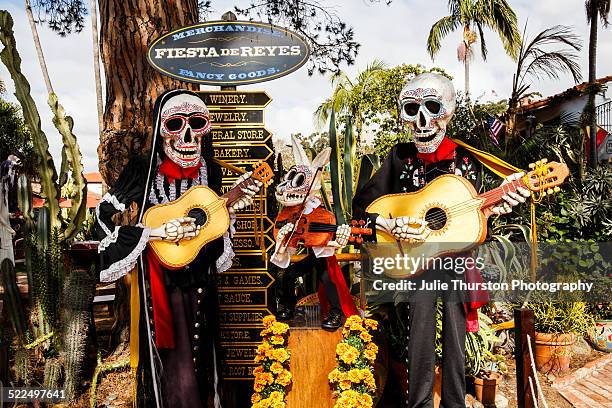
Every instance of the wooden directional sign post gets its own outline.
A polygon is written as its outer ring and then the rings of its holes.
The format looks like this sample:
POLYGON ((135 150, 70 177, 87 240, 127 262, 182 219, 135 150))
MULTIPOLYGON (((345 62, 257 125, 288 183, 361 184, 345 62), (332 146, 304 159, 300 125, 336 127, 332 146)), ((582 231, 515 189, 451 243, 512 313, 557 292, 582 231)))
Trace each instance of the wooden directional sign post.
MULTIPOLYGON (((272 234, 275 204, 270 190, 265 192, 263 201, 256 199, 252 206, 238 212, 235 225, 236 231, 233 241, 233 247, 236 254, 232 268, 226 272, 219 274, 218 283, 221 315, 220 320, 221 328, 220 337, 223 348, 222 374, 225 380, 252 380, 256 347, 261 342, 262 319, 274 310, 273 292, 271 288, 275 280, 268 270, 268 262, 262 255, 261 244, 255 237, 255 230, 264 232, 263 246, 267 251, 273 247, 274 241, 272 234)), ((211 133, 215 157, 249 171, 257 161, 267 161, 274 168, 274 152, 271 132, 265 128, 264 109, 271 101, 267 93, 260 91, 202 91, 198 93, 209 108, 213 125, 211 133)), ((239 175, 223 167, 222 192, 228 191, 239 175)))

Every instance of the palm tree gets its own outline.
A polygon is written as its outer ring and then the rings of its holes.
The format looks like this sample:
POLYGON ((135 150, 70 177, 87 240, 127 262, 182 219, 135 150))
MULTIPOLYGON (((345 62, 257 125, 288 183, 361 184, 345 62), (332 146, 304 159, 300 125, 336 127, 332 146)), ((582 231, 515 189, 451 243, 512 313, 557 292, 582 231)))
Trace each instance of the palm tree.
POLYGON ((340 71, 332 76, 332 85, 334 89, 332 96, 323 102, 317 109, 314 114, 318 127, 324 126, 328 122, 332 108, 338 116, 350 115, 354 124, 357 136, 357 143, 359 144, 362 128, 365 120, 364 116, 366 105, 366 101, 364 97, 368 89, 376 80, 382 71, 387 67, 385 63, 379 60, 374 60, 366 69, 358 73, 356 79, 352 81, 344 71, 340 71))
POLYGON ((90 3, 91 14, 93 50, 95 83, 98 117, 99 133, 103 132, 103 111, 102 90, 100 70, 100 64, 98 28, 97 3, 97 0, 91 0, 90 3))
POLYGON ((509 101, 509 111, 515 110, 518 106, 520 101, 527 93, 531 85, 527 82, 527 78, 538 79, 546 78, 558 79, 561 74, 566 73, 571 75, 575 83, 582 81, 580 66, 577 61, 579 57, 578 52, 583 48, 579 36, 572 32, 571 27, 559 25, 543 30, 530 40, 526 38, 527 25, 525 25, 523 37, 518 52, 516 71, 513 77, 512 95, 509 101), (555 46, 554 50, 549 48, 555 46))
POLYGON ((597 158, 596 135, 597 123, 595 101, 595 97, 598 91, 596 84, 597 47, 598 37, 598 18, 606 28, 609 23, 608 16, 610 12, 611 4, 611 0, 586 0, 585 5, 586 9, 587 21, 590 25, 589 46, 589 75, 588 79, 589 83, 589 100, 585 108, 586 118, 587 116, 590 129, 590 150, 589 154, 590 158, 589 163, 592 168, 597 167, 597 158))
POLYGON ((499 35, 506 53, 512 58, 516 58, 518 48, 520 44, 520 36, 517 25, 517 19, 516 15, 506 0, 449 0, 450 15, 444 17, 437 21, 431 28, 427 42, 427 48, 432 60, 441 48, 441 40, 450 33, 461 27, 463 28, 463 39, 458 48, 458 60, 464 63, 465 77, 465 94, 469 95, 469 75, 470 61, 473 56, 473 46, 480 36, 481 54, 485 62, 487 57, 487 50, 483 28, 488 27, 499 35), (477 33, 472 29, 478 29, 477 33))

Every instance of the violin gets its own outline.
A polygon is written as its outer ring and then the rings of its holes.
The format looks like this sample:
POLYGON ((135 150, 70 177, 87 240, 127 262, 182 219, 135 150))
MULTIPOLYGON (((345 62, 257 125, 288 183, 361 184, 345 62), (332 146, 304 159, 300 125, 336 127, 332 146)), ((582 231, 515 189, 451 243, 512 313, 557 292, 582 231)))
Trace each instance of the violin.
MULTIPOLYGON (((335 215, 322 207, 318 207, 308 214, 304 214, 302 206, 298 205, 283 208, 279 213, 275 221, 273 234, 276 240, 279 229, 288 223, 294 224, 293 230, 287 234, 279 246, 281 254, 287 247, 296 248, 299 246, 308 247, 313 247, 326 246, 328 242, 333 240, 338 226, 336 223, 335 215)), ((364 228, 365 221, 360 221, 352 220, 351 235, 349 238, 349 242, 360 244, 363 242, 362 235, 372 235, 372 228, 364 228)))

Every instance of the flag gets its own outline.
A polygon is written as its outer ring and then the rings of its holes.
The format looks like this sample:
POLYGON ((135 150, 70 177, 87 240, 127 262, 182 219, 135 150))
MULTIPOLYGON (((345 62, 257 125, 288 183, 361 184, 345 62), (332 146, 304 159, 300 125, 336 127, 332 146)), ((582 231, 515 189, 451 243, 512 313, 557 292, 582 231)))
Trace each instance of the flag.
POLYGON ((499 138, 505 126, 503 122, 502 122, 497 118, 489 114, 487 116, 487 123, 489 130, 489 135, 496 146, 499 146, 499 138))

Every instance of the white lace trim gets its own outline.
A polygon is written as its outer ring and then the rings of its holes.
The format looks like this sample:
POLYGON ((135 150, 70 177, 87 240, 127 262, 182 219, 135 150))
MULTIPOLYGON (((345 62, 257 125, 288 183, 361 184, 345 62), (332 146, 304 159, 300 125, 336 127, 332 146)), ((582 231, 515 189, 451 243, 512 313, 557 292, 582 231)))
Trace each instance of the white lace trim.
POLYGON ((104 201, 108 202, 112 204, 114 208, 121 212, 125 211, 126 207, 125 204, 121 203, 117 198, 117 197, 107 192, 102 198, 102 201, 104 201))
POLYGON ((231 268, 232 264, 232 260, 235 255, 233 249, 229 232, 225 232, 223 236, 224 250, 220 257, 216 261, 217 272, 220 273, 224 272, 231 268))
MULTIPOLYGON (((138 258, 144 250, 149 240, 150 228, 143 228, 142 234, 137 244, 131 252, 124 258, 112 264, 100 273, 100 282, 111 282, 116 280, 127 274, 131 270, 134 268, 138 258)), ((137 225, 141 227, 141 224, 137 225)))
POLYGON ((101 240, 98 246, 98 253, 102 252, 103 251, 109 246, 117 241, 119 233, 120 227, 121 226, 115 226, 114 231, 106 236, 105 238, 101 240))

